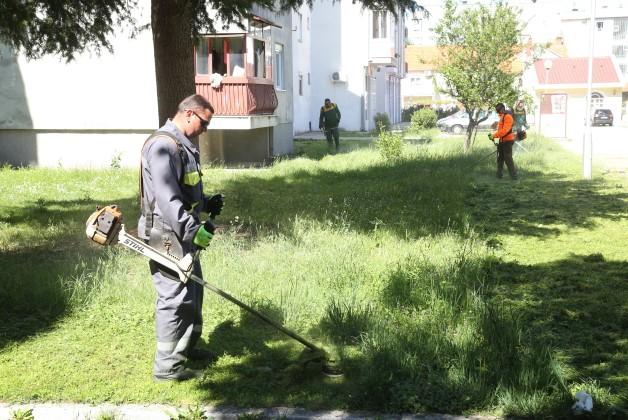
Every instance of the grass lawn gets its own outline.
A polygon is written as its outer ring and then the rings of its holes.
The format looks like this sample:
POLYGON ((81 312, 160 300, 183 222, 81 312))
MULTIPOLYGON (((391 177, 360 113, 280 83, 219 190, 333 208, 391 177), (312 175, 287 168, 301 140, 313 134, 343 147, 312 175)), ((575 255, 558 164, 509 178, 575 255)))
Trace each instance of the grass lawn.
POLYGON ((120 247, 100 248, 86 240, 83 224, 96 205, 116 203, 122 207, 128 231, 136 227, 138 211, 137 170, 0 169, 0 263, 3 273, 0 302, 0 402, 72 401, 77 402, 204 404, 252 407, 291 406, 402 412, 478 413, 536 418, 568 417, 575 392, 585 390, 594 397, 594 418, 628 417, 628 251, 626 247, 628 180, 618 175, 594 173, 594 181, 581 180, 579 160, 545 139, 526 140, 528 152, 515 154, 521 181, 495 180, 491 145, 479 145, 470 155, 461 153, 461 139, 430 134, 430 142, 406 143, 403 159, 386 162, 369 140, 345 140, 338 155, 326 155, 326 141, 296 141, 296 155, 261 169, 226 170, 217 166, 203 169, 206 190, 224 192, 227 205, 218 220, 221 231, 201 257, 206 279, 337 355, 346 373, 341 379, 326 378, 316 366, 298 364, 303 347, 208 291, 205 296, 203 344, 221 357, 208 367, 202 379, 181 384, 153 383, 151 373, 154 348, 154 294, 146 260, 120 247))

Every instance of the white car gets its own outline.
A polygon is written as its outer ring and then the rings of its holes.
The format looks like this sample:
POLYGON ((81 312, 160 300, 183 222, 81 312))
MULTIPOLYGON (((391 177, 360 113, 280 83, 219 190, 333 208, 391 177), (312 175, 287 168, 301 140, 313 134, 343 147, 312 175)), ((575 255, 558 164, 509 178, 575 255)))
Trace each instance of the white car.
MULTIPOLYGON (((466 111, 463 110, 437 121, 437 127, 442 131, 450 132, 454 134, 462 134, 469 124, 469 117, 466 111)), ((499 117, 495 111, 490 111, 487 119, 483 121, 478 125, 478 129, 491 129, 493 125, 499 121, 499 117)), ((485 115, 485 111, 481 111, 480 118, 481 118, 485 115)))

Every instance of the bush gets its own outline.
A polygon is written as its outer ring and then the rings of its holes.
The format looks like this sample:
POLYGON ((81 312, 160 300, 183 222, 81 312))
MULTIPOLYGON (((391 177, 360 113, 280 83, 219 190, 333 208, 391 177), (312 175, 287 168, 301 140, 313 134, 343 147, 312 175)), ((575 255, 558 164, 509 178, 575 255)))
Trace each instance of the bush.
POLYGON ((375 128, 375 132, 377 133, 381 133, 383 131, 388 131, 391 129, 391 125, 389 117, 387 113, 377 113, 374 117, 375 128))
POLYGON ((412 115, 411 120, 411 129, 415 131, 432 128, 436 127, 437 116, 436 112, 429 108, 424 108, 417 111, 412 115))
POLYGON ((395 161, 401 158, 402 153, 403 149, 403 138, 402 134, 393 133, 386 130, 382 130, 379 135, 376 145, 381 155, 386 161, 390 162, 395 161))

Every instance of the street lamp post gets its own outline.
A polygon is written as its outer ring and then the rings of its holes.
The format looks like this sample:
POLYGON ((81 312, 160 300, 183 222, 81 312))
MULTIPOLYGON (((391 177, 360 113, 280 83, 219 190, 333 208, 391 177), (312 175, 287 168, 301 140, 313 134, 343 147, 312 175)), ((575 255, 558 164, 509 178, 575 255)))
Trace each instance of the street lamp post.
POLYGON ((595 16, 596 0, 591 0, 591 8, 589 42, 588 73, 587 93, 585 115, 585 132, 583 142, 583 177, 586 179, 592 179, 592 129, 591 125, 592 121, 591 115, 592 97, 593 63, 594 46, 595 24, 595 16))

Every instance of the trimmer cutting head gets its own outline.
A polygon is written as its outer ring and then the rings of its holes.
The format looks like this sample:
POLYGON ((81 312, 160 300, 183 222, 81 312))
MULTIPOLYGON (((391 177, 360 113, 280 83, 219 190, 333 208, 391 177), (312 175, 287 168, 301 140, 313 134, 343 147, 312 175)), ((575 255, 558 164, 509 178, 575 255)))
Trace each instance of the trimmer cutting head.
POLYGON ((327 359, 323 361, 322 369, 321 370, 323 374, 329 377, 335 378, 344 376, 344 372, 335 359, 327 359))
POLYGON ((317 369, 320 364, 320 369, 323 374, 329 377, 335 378, 338 377, 342 377, 344 373, 337 360, 331 356, 325 351, 322 349, 313 350, 312 348, 306 348, 301 354, 299 358, 300 365, 307 366, 311 364, 316 366, 317 369))

